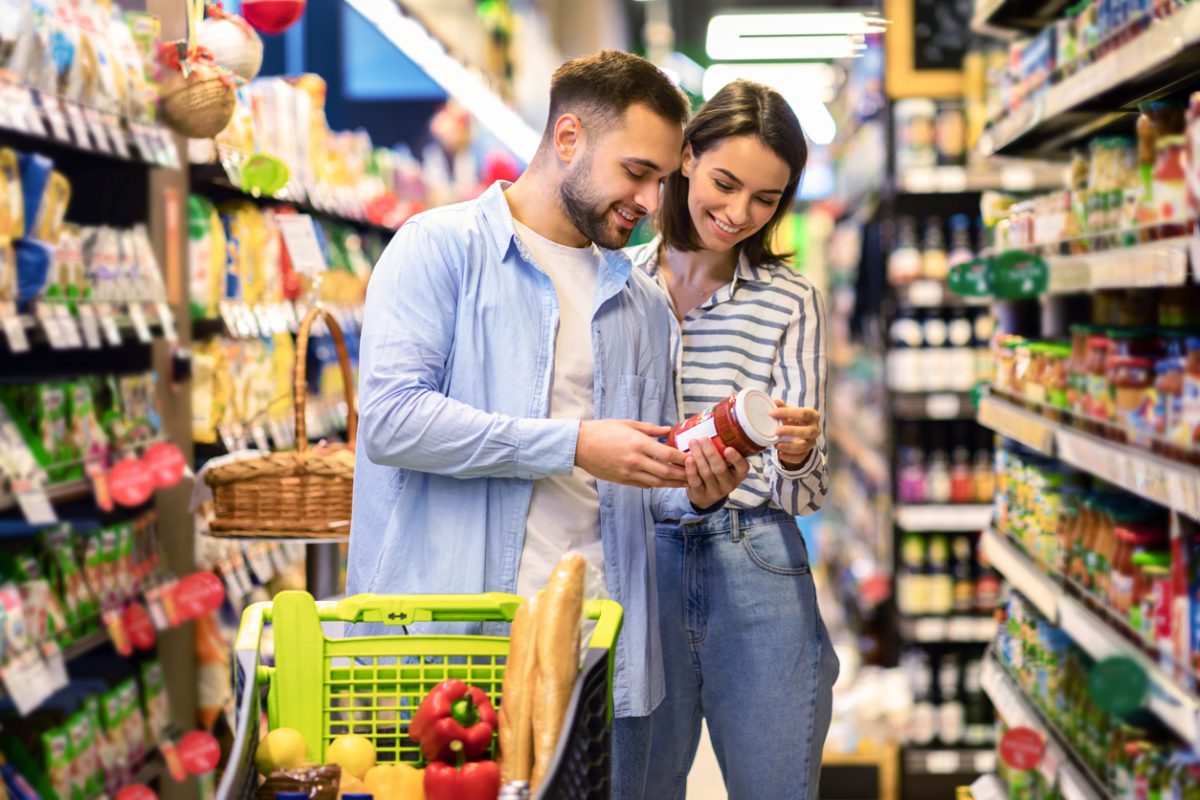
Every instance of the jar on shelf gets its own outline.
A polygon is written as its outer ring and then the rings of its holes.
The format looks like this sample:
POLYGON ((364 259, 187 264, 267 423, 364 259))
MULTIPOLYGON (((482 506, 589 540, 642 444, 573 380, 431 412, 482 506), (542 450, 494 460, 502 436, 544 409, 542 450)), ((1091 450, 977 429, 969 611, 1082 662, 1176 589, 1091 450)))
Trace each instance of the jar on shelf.
POLYGON ((1131 523, 1119 525, 1113 529, 1116 542, 1110 572, 1109 590, 1107 596, 1109 605, 1120 615, 1128 617, 1135 603, 1135 599, 1140 602, 1140 596, 1135 597, 1135 580, 1134 557, 1137 553, 1152 550, 1160 550, 1166 545, 1167 533, 1165 529, 1153 523, 1131 523))
POLYGON ((1156 138, 1156 158, 1152 181, 1153 201, 1157 214, 1159 236, 1163 238, 1183 236, 1187 233, 1188 204, 1185 166, 1186 156, 1186 138, 1180 134, 1156 138))
POLYGON ((1109 422, 1112 417, 1112 401, 1107 373, 1107 361, 1113 344, 1106 334, 1095 332, 1088 336, 1087 345, 1087 360, 1085 366, 1087 377, 1084 407, 1087 415, 1090 419, 1101 422, 1109 422))
POLYGON ((1129 616, 1130 625, 1148 643, 1157 643, 1160 627, 1165 628, 1166 640, 1170 642, 1170 608, 1171 598, 1170 581, 1171 556, 1168 550, 1147 548, 1134 553, 1132 558, 1134 578, 1129 616))
POLYGON ((1152 438, 1151 449, 1167 457, 1180 459, 1186 457, 1186 451, 1172 443, 1169 438, 1170 434, 1180 423, 1182 411, 1184 372, 1186 364, 1186 332, 1178 329, 1162 329, 1160 335, 1164 350, 1155 363, 1154 403, 1151 418, 1148 423, 1148 431, 1152 438))
POLYGON ((1186 341, 1187 356, 1184 367, 1180 422, 1170 438, 1172 442, 1183 448, 1188 454, 1189 460, 1195 462, 1200 461, 1200 451, 1195 448, 1200 437, 1200 336, 1191 336, 1186 341))
POLYGON ((1154 362, 1151 358, 1142 356, 1115 356, 1109 358, 1108 379, 1112 390, 1114 421, 1120 430, 1114 433, 1114 437, 1148 448, 1152 441, 1150 431, 1154 414, 1155 399, 1154 388, 1154 362))

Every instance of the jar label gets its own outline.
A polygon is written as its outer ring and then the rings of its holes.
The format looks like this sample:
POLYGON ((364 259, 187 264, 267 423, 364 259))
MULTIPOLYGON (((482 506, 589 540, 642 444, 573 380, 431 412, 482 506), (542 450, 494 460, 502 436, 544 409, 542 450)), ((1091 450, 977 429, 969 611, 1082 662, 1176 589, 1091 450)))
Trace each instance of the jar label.
POLYGON ((693 443, 705 438, 715 440, 719 440, 716 428, 715 419, 711 416, 692 427, 676 433, 675 442, 677 449, 683 452, 688 452, 693 443))

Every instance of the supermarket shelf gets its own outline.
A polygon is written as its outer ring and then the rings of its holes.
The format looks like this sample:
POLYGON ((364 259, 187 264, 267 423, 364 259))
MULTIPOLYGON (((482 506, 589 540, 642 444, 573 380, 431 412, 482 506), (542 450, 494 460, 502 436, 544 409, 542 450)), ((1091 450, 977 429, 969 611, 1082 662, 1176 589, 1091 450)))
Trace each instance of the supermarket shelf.
POLYGON ((994 530, 989 529, 983 533, 980 544, 989 562, 1049 620, 1058 620, 1058 601, 1062 594, 1062 588, 1004 535, 994 530))
POLYGON ((63 658, 68 662, 110 642, 110 638, 106 630, 99 629, 82 637, 63 649, 63 658))
POLYGON ((980 424, 1047 455, 1051 455, 1074 467, 1083 470, 1145 498, 1200 521, 1200 470, 1152 454, 1143 450, 1120 444, 1072 429, 1066 425, 1049 419, 993 394, 983 397, 978 418, 980 424))
POLYGON ((975 411, 970 392, 937 392, 933 393, 913 392, 892 392, 891 397, 893 415, 899 419, 920 421, 925 420, 962 420, 975 418, 975 411))
POLYGON ((996 753, 993 747, 981 748, 930 749, 907 746, 904 749, 904 769, 909 774, 932 775, 972 775, 991 772, 996 769, 996 753))
POLYGON ((1066 594, 1054 579, 1045 574, 1034 561, 1000 533, 990 530, 983 537, 984 551, 997 570, 1001 572, 1012 586, 1027 596, 1052 623, 1063 629, 1080 648, 1097 660, 1120 655, 1134 660, 1148 676, 1150 685, 1147 708, 1192 747, 1200 746, 1200 697, 1186 691, 1172 675, 1128 638, 1079 600, 1066 594))
POLYGON ((1182 88, 1192 80, 1200 63, 1200 7, 1192 3, 1165 19, 1156 20, 1138 37, 1045 91, 990 127, 981 137, 979 151, 984 156, 1032 151, 1048 152, 1062 150, 1082 138, 1093 134, 1107 123, 1129 116, 1133 113, 1107 110, 1129 108, 1139 101, 1163 95, 1182 88))
POLYGON ((959 505, 900 505, 895 508, 894 517, 897 526, 906 531, 964 532, 981 530, 989 525, 992 518, 993 506, 989 504, 963 504, 959 505))
POLYGON ((900 171, 897 176, 897 190, 902 193, 913 194, 951 194, 974 193, 991 190, 1011 192, 1027 192, 1056 189, 1063 186, 1065 165, 1052 162, 1030 161, 1016 161, 998 166, 993 165, 994 159, 976 166, 946 166, 922 168, 910 168, 900 171))
POLYGON ((0 137, 23 150, 33 150, 57 156, 84 157, 92 161, 143 168, 156 167, 179 168, 179 157, 173 134, 165 127, 138 123, 111 115, 102 115, 64 98, 58 98, 26 88, 4 83, 0 87, 0 137))
POLYGON ((987 298, 965 298, 954 293, 944 281, 923 279, 892 287, 896 297, 897 304, 902 307, 917 308, 956 308, 972 306, 985 307, 991 301, 987 298))
POLYGON ((958 616, 901 618, 901 637, 907 641, 926 643, 946 642, 961 643, 984 643, 992 641, 996 632, 995 617, 983 616, 956 615, 958 616))
POLYGON ((303 213, 356 227, 361 230, 390 235, 396 231, 385 226, 378 225, 365 219, 344 215, 317 207, 307 200, 302 200, 279 196, 275 197, 257 196, 244 191, 230 180, 219 165, 213 164, 191 165, 190 179, 192 190, 209 196, 212 200, 246 200, 262 205, 288 205, 303 213))
POLYGON ((1034 32, 1042 29, 1061 16, 1061 12, 1070 4, 1069 0, 1048 0, 1044 3, 1037 0, 977 0, 971 20, 972 30, 985 35, 996 35, 998 31, 1015 30, 1034 32))
POLYGON ((861 440, 855 433, 848 429, 837 425, 829 425, 828 435, 830 442, 847 455, 863 472, 874 484, 883 485, 887 484, 889 472, 887 462, 880 453, 878 448, 872 447, 861 440))
MULTIPOLYGON (((84 499, 92 495, 92 486, 85 478, 55 485, 47 487, 46 494, 52 504, 66 503, 84 499)), ((6 487, 0 487, 0 513, 17 507, 16 498, 8 492, 6 487)))
POLYGON ((994 655, 989 654, 984 661, 981 677, 982 688, 991 700, 998 714, 1012 727, 1028 727, 1039 733, 1045 742, 1045 752, 1037 770, 1050 782, 1056 781, 1065 800, 1112 800, 1102 782, 1096 778, 1077 756, 1070 744, 1056 727, 1039 712, 994 655))
POLYGON ((165 770, 166 766, 160 750, 156 746, 146 757, 142 765, 135 773, 130 783, 135 784, 149 785, 166 776, 165 770))
POLYGON ((1178 237, 1129 247, 1081 255, 1053 256, 1046 259, 1049 272, 1048 292, 1052 294, 1068 294, 1110 289, 1172 287, 1188 283, 1189 250, 1193 243, 1192 237, 1178 237))

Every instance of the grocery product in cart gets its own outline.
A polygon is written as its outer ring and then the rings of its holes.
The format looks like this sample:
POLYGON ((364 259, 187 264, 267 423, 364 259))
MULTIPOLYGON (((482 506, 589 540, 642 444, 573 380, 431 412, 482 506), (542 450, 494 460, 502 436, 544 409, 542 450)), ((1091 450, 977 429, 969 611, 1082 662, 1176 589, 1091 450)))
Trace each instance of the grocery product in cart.
MULTIPOLYGON (((380 800, 404 800, 409 797, 496 797, 500 791, 500 758, 507 780, 534 780, 533 798, 608 798, 610 788, 611 686, 616 638, 623 614, 612 600, 584 600, 582 556, 564 558, 536 604, 509 594, 354 596, 338 602, 316 602, 305 592, 281 592, 272 603, 253 604, 245 612, 236 645, 237 729, 231 757, 217 791, 218 799, 264 797, 280 791, 307 791, 310 797, 365 792, 380 800), (521 615, 512 639, 504 635, 432 634, 408 628, 426 623, 511 623, 521 615), (377 623, 396 627, 396 634, 327 638, 322 622, 377 623), (504 748, 519 727, 523 741, 533 743, 518 755, 498 750, 489 729, 484 746, 465 738, 482 719, 500 732, 504 748), (259 648, 264 622, 273 626, 274 666, 261 664, 259 648), (579 665, 581 619, 597 620, 579 665), (259 741, 264 688, 270 732, 259 741), (261 787, 255 755, 270 776, 261 787), (444 734, 462 724, 463 737, 444 734), (496 707, 505 722, 486 713, 496 707), (515 663, 521 677, 506 675, 515 663), (422 794, 417 795, 416 776, 420 773, 422 794), (420 736, 429 720, 430 738, 420 736), (430 754, 453 759, 428 761, 430 754)), ((487 634, 503 629, 487 624, 487 634)))

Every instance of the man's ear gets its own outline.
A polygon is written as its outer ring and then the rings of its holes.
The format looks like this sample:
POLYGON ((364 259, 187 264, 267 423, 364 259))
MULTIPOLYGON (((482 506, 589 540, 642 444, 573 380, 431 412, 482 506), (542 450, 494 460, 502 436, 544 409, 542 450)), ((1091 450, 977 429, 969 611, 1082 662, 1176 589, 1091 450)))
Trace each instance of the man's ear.
POLYGON ((682 155, 680 170, 684 178, 689 178, 694 165, 695 158, 691 143, 689 142, 685 144, 682 155))
POLYGON ((570 164, 581 150, 585 137, 585 133, 580 119, 574 113, 564 113, 556 120, 553 131, 553 139, 554 151, 558 159, 565 164, 570 164))

